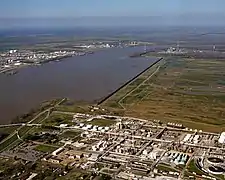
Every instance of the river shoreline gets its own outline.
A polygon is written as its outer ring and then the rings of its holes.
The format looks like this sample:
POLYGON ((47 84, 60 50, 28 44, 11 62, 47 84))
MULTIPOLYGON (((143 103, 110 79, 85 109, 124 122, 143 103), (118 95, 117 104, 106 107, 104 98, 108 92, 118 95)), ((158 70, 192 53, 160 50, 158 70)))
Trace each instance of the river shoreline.
POLYGON ((158 63, 162 60, 163 60, 163 58, 159 58, 158 60, 150 65, 145 69, 126 82, 121 86, 113 92, 108 95, 98 102, 97 105, 101 105, 103 103, 119 91, 126 86, 135 80, 140 76, 147 71, 153 66, 158 63))
POLYGON ((45 64, 50 62, 59 61, 63 61, 63 59, 66 59, 72 57, 79 56, 83 56, 92 54, 95 52, 84 52, 84 53, 77 55, 73 54, 75 55, 65 55, 67 56, 53 58, 46 60, 35 63, 26 63, 26 62, 23 64, 18 66, 14 66, 9 68, 7 68, 0 70, 0 74, 3 73, 5 73, 13 71, 17 71, 21 68, 29 66, 35 66, 45 64))
POLYGON ((112 48, 102 51, 98 51, 91 55, 83 56, 77 56, 66 58, 61 61, 57 62, 46 63, 40 66, 30 66, 25 68, 21 68, 18 73, 13 75, 1 74, 0 79, 1 89, 0 100, 0 124, 9 124, 15 117, 20 116, 34 108, 46 100, 61 98, 67 98, 79 102, 86 102, 89 104, 95 104, 101 99, 109 95, 136 75, 138 74, 151 64, 159 59, 142 57, 134 58, 130 58, 129 55, 135 52, 143 50, 143 47, 129 47, 127 48, 112 48))

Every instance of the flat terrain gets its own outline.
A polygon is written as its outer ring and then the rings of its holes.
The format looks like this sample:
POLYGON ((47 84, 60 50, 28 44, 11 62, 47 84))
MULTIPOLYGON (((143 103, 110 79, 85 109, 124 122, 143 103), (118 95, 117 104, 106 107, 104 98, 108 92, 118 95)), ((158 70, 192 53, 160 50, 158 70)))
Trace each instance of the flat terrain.
POLYGON ((57 148, 47 145, 38 145, 35 149, 35 150, 40 151, 46 153, 47 152, 51 152, 57 149, 57 148))
POLYGON ((224 111, 225 105, 225 61, 221 60, 185 59, 180 59, 171 57, 164 60, 152 68, 120 91, 105 102, 102 105, 111 107, 115 109, 123 109, 125 115, 148 119, 156 119, 168 122, 178 122, 192 128, 202 129, 208 131, 220 131, 225 130, 225 115, 224 111))

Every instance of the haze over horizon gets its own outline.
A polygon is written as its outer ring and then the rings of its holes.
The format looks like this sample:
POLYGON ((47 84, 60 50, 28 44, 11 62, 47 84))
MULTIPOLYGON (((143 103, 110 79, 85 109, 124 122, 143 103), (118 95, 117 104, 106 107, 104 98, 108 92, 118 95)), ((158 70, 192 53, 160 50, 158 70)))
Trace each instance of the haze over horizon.
POLYGON ((58 0, 41 0, 37 1, 33 0, 2 0, 0 8, 0 29, 35 27, 56 27, 97 26, 146 26, 163 25, 167 26, 178 25, 183 25, 187 26, 189 25, 200 26, 209 25, 216 26, 214 25, 225 26, 224 17, 225 19, 225 13, 224 9, 225 5, 225 0, 190 0, 186 1, 176 0, 171 1, 165 0, 140 0, 142 1, 134 0, 106 0, 108 1, 100 0, 91 1, 69 0, 64 1, 58 0))

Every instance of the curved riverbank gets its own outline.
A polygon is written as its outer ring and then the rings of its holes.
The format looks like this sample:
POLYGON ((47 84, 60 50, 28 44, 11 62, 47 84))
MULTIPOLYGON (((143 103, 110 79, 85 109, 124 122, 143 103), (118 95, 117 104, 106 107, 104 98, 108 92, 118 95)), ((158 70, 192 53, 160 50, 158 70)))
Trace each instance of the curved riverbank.
POLYGON ((101 99, 111 93, 134 76, 145 69, 151 64, 156 62, 157 58, 146 58, 142 57, 134 58, 130 58, 129 55, 135 52, 141 51, 144 47, 129 47, 127 48, 112 48, 96 52, 89 56, 77 56, 71 57, 59 62, 55 61, 38 66, 29 66, 20 69, 19 73, 12 76, 9 76, 5 74, 0 74, 1 93, 0 94, 0 124, 8 124, 12 119, 25 113, 36 107, 46 100, 61 98, 67 98, 76 101, 82 101, 94 104, 97 100, 101 99))

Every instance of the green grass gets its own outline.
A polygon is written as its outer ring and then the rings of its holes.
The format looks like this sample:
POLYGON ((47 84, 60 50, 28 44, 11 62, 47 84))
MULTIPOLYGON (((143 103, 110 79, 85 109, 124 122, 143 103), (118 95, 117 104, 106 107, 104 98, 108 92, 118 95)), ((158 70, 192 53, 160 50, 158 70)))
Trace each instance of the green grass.
POLYGON ((93 125, 102 126, 110 126, 115 123, 115 121, 107 119, 102 119, 94 118, 91 122, 87 122, 93 125))
POLYGON ((212 175, 215 177, 219 179, 224 180, 225 179, 225 175, 219 174, 221 175, 212 175))
POLYGON ((18 133, 20 136, 20 137, 25 135, 28 131, 29 131, 34 127, 28 126, 25 126, 21 127, 21 129, 19 129, 18 133))
MULTIPOLYGON (((22 141, 18 139, 17 134, 16 134, 14 135, 13 136, 2 143, 0 145, 0 151, 4 150, 4 149, 8 150, 6 149, 10 149, 14 147, 20 143, 22 141)), ((32 129, 32 127, 24 126, 20 128, 18 128, 18 132, 19 136, 23 139, 23 137, 25 137, 28 131, 32 129)))
MULTIPOLYGON (((14 147, 20 143, 22 141, 20 140, 19 140, 16 134, 11 137, 11 138, 6 140, 6 141, 1 144, 0 145, 0 151, 4 150, 5 149, 10 149, 14 147)), ((17 129, 18 129, 18 133, 21 138, 23 139, 30 130, 34 128, 35 127, 26 126, 22 126, 19 128, 15 128, 17 127, 7 129, 6 127, 4 130, 9 132, 12 133, 17 129)), ((35 118, 35 123, 37 123, 43 119, 47 114, 45 113, 43 114, 39 117, 36 119, 35 118)))
POLYGON ((4 168, 10 166, 10 162, 12 162, 8 159, 0 158, 0 171, 4 171, 6 169, 4 168))
POLYGON ((178 172, 178 171, 166 165, 160 164, 158 164, 156 168, 159 170, 165 171, 169 172, 167 171, 177 172, 178 172))
POLYGON ((200 170, 196 165, 194 159, 192 159, 188 166, 188 168, 187 168, 189 172, 194 172, 199 175, 207 175, 207 174, 200 170))
POLYGON ((74 169, 65 176, 58 178, 56 179, 59 180, 79 180, 83 179, 85 180, 90 179, 91 174, 86 171, 80 170, 81 169, 77 170, 79 169, 74 169))
POLYGON ((2 143, 0 145, 0 152, 6 149, 9 149, 11 145, 15 143, 16 141, 20 142, 18 139, 16 134, 14 135, 13 136, 2 143))
POLYGON ((37 118, 31 123, 36 124, 37 124, 41 122, 41 121, 45 119, 48 113, 49 112, 46 112, 44 113, 37 118))
POLYGON ((216 177, 218 179, 224 179, 224 175, 211 175, 200 170, 196 165, 194 159, 192 159, 188 166, 187 171, 188 171, 187 174, 194 172, 198 175, 204 175, 212 177, 216 177))
POLYGON ((73 117, 72 115, 62 114, 57 113, 53 113, 42 123, 45 125, 50 125, 59 126, 61 124, 71 124, 72 122, 73 117))
POLYGON ((74 138, 80 134, 80 132, 78 131, 74 131, 70 130, 72 131, 68 131, 62 132, 64 133, 60 136, 67 138, 74 138))
POLYGON ((52 146, 46 145, 37 145, 35 148, 36 151, 45 152, 43 153, 52 152, 58 148, 52 146))
POLYGON ((86 113, 88 110, 88 106, 84 104, 81 104, 81 106, 78 106, 71 103, 71 105, 63 105, 63 104, 54 108, 55 111, 62 111, 69 112, 82 113, 86 113))
POLYGON ((190 128, 195 128, 213 132, 220 132, 225 130, 225 114, 223 110, 225 107, 225 86, 220 82, 225 82, 225 61, 197 59, 172 58, 170 59, 165 59, 165 64, 161 63, 161 66, 159 70, 156 74, 146 81, 145 80, 155 71, 155 67, 151 68, 139 77, 133 82, 129 84, 107 100, 107 101, 102 104, 107 107, 108 106, 117 109, 123 110, 125 116, 131 116, 146 119, 159 119, 165 122, 179 122, 190 128), (144 80, 146 82, 137 88, 138 87, 144 80))

